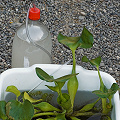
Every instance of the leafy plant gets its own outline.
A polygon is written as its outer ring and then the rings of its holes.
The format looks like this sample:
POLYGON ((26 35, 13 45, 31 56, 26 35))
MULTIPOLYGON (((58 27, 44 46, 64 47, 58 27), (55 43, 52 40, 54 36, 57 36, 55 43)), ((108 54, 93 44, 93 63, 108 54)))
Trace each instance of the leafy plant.
POLYGON ((62 35, 64 34, 59 33, 58 37, 58 41, 68 47, 69 47, 72 52, 73 60, 73 65, 72 69, 71 74, 66 75, 55 79, 54 77, 50 75, 40 68, 36 68, 36 73, 39 78, 44 81, 49 82, 53 82, 55 86, 52 86, 46 85, 49 89, 57 93, 57 102, 60 106, 58 108, 54 106, 49 102, 46 99, 49 95, 47 93, 43 94, 41 98, 39 99, 35 99, 30 96, 30 92, 29 95, 25 90, 22 94, 15 86, 8 86, 6 90, 7 92, 11 92, 15 94, 16 96, 16 100, 11 100, 7 102, 3 101, 0 101, 0 118, 4 120, 29 120, 33 119, 40 120, 64 120, 68 119, 75 120, 81 120, 81 116, 85 116, 89 117, 92 116, 101 115, 101 119, 105 119, 109 120, 112 119, 108 116, 112 108, 112 104, 111 100, 113 96, 119 88, 119 86, 115 83, 113 83, 110 89, 106 89, 108 88, 104 85, 104 82, 100 74, 99 68, 101 60, 101 56, 94 59, 90 60, 85 56, 81 57, 83 62, 88 62, 92 65, 97 67, 98 74, 100 81, 100 89, 98 90, 93 91, 93 93, 97 95, 98 99, 92 103, 87 104, 78 110, 76 112, 73 108, 74 106, 74 102, 78 87, 78 82, 77 77, 78 73, 76 73, 76 65, 75 52, 78 47, 83 48, 91 48, 93 45, 93 36, 84 26, 81 36, 77 37, 69 37, 62 35), (62 92, 62 88, 65 84, 67 81, 67 87, 68 93, 64 93, 62 92), (95 106, 101 99, 102 107, 95 108, 97 106, 95 106), (98 112, 99 108, 101 110, 98 112))
MULTIPOLYGON (((63 44, 67 46, 71 49, 73 57, 73 63, 72 74, 76 73, 76 65, 75 54, 75 50, 79 47, 84 48, 88 48, 92 47, 93 43, 93 36, 84 26, 81 36, 77 37, 69 37, 65 36, 60 33, 59 33, 58 37, 58 41, 63 44)), ((73 110, 74 101, 75 97, 78 87, 78 81, 76 76, 72 77, 68 82, 68 86, 67 84, 68 90, 68 91, 70 98, 72 106, 71 111, 73 110)))
POLYGON ((112 103, 111 100, 113 96, 117 91, 118 89, 119 91, 119 87, 117 83, 113 83, 110 89, 106 89, 108 88, 104 85, 102 78, 100 74, 99 68, 101 60, 101 57, 100 56, 94 59, 90 60, 85 56, 83 56, 82 59, 83 62, 89 62, 91 65, 96 66, 98 73, 100 81, 100 89, 98 90, 93 91, 93 93, 95 93, 100 99, 101 97, 102 103, 102 113, 105 114, 106 114, 111 111, 112 107, 112 103), (106 101, 109 100, 109 102, 106 101))
POLYGON ((24 99, 23 97, 23 102, 18 101, 18 97, 19 97, 21 93, 20 92, 15 86, 8 86, 6 90, 7 92, 11 92, 15 94, 16 96, 16 100, 11 100, 6 103, 5 101, 0 101, 0 118, 4 120, 28 120, 32 119, 32 118, 34 114, 34 108, 32 104, 29 99, 24 99))
MULTIPOLYGON (((30 120, 35 117, 35 118, 39 116, 43 116, 54 115, 59 118, 62 114, 60 109, 56 108, 47 102, 44 101, 45 95, 49 96, 47 95, 49 94, 44 94, 42 95, 42 99, 34 99, 31 97, 29 95, 26 91, 22 93, 14 86, 12 85, 10 86, 8 86, 6 90, 8 92, 14 93, 16 96, 16 100, 11 100, 7 102, 3 101, 0 101, 0 118, 4 120, 8 119, 9 120, 30 120), (19 102, 19 97, 23 97, 20 100, 19 102), (43 113, 40 112, 42 111, 43 113), (20 102, 21 101, 23 102, 20 102)), ((59 85, 59 88, 63 86, 65 82, 66 81, 75 75, 78 75, 76 74, 72 74, 63 76, 59 78, 55 79, 51 76, 49 76, 46 72, 39 68, 36 68, 36 73, 41 79, 46 81, 49 82, 53 82, 53 81, 59 85)), ((63 96, 67 96, 65 95, 63 94, 63 96)), ((62 97, 62 94, 61 95, 62 97)))

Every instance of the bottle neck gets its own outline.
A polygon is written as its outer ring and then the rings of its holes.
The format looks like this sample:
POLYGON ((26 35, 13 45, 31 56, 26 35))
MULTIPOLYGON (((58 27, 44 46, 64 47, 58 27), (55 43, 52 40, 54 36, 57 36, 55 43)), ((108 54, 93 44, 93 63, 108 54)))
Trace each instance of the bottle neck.
POLYGON ((34 20, 28 19, 28 24, 34 24, 39 22, 39 20, 34 20))

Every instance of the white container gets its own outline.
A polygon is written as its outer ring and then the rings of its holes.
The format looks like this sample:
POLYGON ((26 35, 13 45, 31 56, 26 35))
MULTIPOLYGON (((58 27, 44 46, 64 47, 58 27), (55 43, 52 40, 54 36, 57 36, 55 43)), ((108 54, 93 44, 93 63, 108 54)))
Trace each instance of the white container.
MULTIPOLYGON (((59 69, 61 65, 49 64, 37 64, 27 68, 16 68, 10 69, 4 72, 0 75, 0 100, 5 100, 6 96, 7 96, 8 92, 5 91, 7 87, 7 86, 11 85, 15 85, 18 89, 23 91, 25 90, 29 90, 33 88, 41 82, 43 80, 40 80, 37 76, 35 72, 35 68, 38 67, 42 68, 43 69, 48 73, 51 74, 54 72, 56 73, 53 74, 54 78, 57 78, 64 75, 69 74, 71 73, 72 67, 71 65, 66 65, 59 70, 60 71, 55 72, 55 71, 59 69)), ((82 66, 77 66, 76 69, 77 73, 79 73, 77 76, 79 83, 78 91, 89 91, 98 90, 100 85, 99 81, 99 77, 98 76, 97 71, 95 71, 87 70, 81 67, 82 66)), ((112 120, 120 120, 120 109, 119 94, 120 93, 116 92, 113 97, 112 102, 113 107, 111 115, 112 120)), ((115 83, 115 79, 110 75, 104 72, 100 72, 100 73, 102 77, 103 81, 107 88, 110 88, 113 83, 115 83)), ((37 86, 37 90, 48 90, 48 88, 44 85, 48 84, 50 85, 54 83, 42 82, 42 83, 38 88, 37 86)), ((67 90, 67 84, 66 83, 62 90, 67 90)), ((82 104, 89 99, 89 97, 79 102, 83 102, 82 104)))
POLYGON ((31 8, 29 13, 29 17, 27 25, 25 23, 18 28, 14 37, 12 49, 12 68, 27 67, 29 67, 34 64, 47 64, 52 62, 51 59, 51 55, 52 43, 51 36, 46 26, 44 26, 40 21, 39 23, 40 15, 40 10, 37 8, 31 8))

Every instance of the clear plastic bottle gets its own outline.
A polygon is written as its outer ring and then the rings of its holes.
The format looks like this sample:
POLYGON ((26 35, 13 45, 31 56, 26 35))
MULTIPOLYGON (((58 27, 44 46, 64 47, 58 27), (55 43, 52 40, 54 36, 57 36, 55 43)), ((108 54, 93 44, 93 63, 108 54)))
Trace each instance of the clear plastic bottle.
POLYGON ((28 67, 34 64, 44 64, 51 63, 51 53, 52 45, 51 36, 47 28, 43 24, 39 22, 40 16, 40 11, 39 9, 34 7, 35 8, 30 8, 29 13, 29 17, 27 27, 26 29, 26 24, 24 24, 18 28, 17 32, 16 33, 13 41, 12 54, 12 66, 13 68, 18 67, 28 67), (27 33, 26 31, 27 28, 27 33))

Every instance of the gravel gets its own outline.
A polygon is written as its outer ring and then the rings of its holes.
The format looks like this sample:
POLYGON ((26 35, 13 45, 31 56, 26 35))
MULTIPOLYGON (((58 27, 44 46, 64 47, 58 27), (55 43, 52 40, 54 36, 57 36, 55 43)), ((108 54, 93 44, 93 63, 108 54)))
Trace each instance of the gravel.
MULTIPOLYGON (((87 49, 83 49, 77 48, 76 53, 77 64, 82 66, 87 69, 94 70, 95 70, 95 68, 88 64, 80 62, 83 55, 87 55, 90 58, 95 58, 95 57, 100 55, 102 57, 102 61, 100 66, 100 70, 106 72, 110 74, 115 78, 119 85, 120 79, 120 13, 119 9, 120 3, 116 0, 36 0, 35 4, 36 4, 37 7, 41 9, 41 20, 49 29, 51 33, 53 45, 52 52, 53 63, 56 64, 62 64, 72 58, 71 53, 71 51, 66 48, 57 41, 57 36, 59 32, 61 32, 68 36, 79 36, 81 33, 83 26, 87 26, 85 27, 90 30, 89 31, 93 33, 94 37, 94 44, 93 48, 87 49)), ((24 23, 26 18, 26 14, 30 4, 30 1, 20 0, 0 0, 0 73, 10 68, 11 68, 11 62, 12 44, 15 32, 17 28, 18 27, 23 23, 24 23)))

